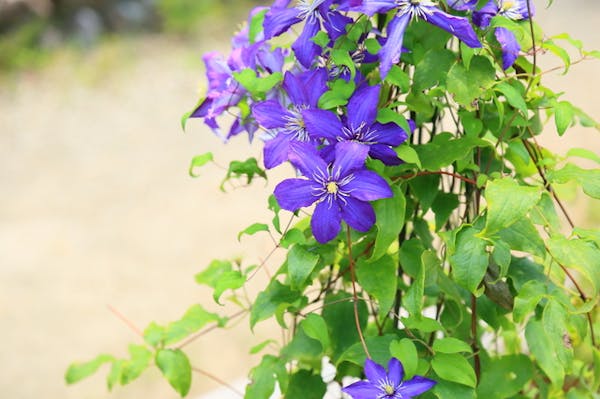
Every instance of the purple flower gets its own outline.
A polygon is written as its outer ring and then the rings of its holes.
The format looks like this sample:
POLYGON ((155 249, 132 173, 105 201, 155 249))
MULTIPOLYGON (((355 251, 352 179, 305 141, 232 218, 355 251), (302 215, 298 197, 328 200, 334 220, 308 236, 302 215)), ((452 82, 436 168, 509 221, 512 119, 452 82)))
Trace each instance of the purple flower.
POLYGON ((345 142, 337 145, 335 149, 335 160, 328 165, 318 154, 313 146, 301 143, 292 143, 288 160, 303 174, 304 178, 285 179, 275 187, 274 194, 281 208, 291 211, 316 204, 311 220, 312 233, 318 242, 325 243, 335 238, 341 230, 341 220, 345 221, 350 227, 362 232, 368 231, 375 222, 375 213, 369 201, 391 197, 393 193, 386 181, 374 172, 364 169, 364 164, 368 151, 367 147, 357 143, 345 142))
MULTIPOLYGON (((532 2, 528 8, 528 0, 491 0, 479 10, 473 12, 473 22, 481 28, 485 28, 489 27, 492 18, 497 15, 501 15, 513 20, 524 20, 531 17, 529 10, 530 8, 533 15, 534 9, 532 2)), ((521 48, 514 34, 509 30, 502 27, 497 27, 494 32, 496 38, 500 44, 502 50, 503 68, 505 70, 512 66, 517 58, 521 48)))
POLYGON ((330 143, 323 148, 323 155, 327 161, 332 160, 334 148, 341 142, 351 141, 362 144, 368 148, 368 153, 372 158, 381 160, 385 165, 397 165, 402 162, 392 148, 402 144, 408 137, 408 133, 394 123, 383 124, 376 122, 380 89, 380 85, 370 86, 365 84, 358 89, 349 100, 347 108, 347 115, 343 124, 333 112, 322 110, 307 110, 302 112, 307 130, 311 136, 323 138, 330 143))
POLYGON ((264 149, 264 163, 266 168, 272 168, 280 164, 288 159, 289 147, 291 142, 308 142, 312 141, 306 126, 303 115, 303 111, 309 109, 316 109, 319 97, 327 90, 327 73, 325 69, 320 68, 296 74, 286 72, 282 86, 289 99, 284 107, 279 101, 273 99, 257 103, 252 108, 252 114, 257 122, 266 129, 273 137, 266 141, 264 149))
POLYGON ((321 23, 325 27, 332 41, 345 33, 345 26, 353 21, 332 8, 334 0, 298 0, 296 6, 288 8, 290 0, 277 0, 266 14, 263 25, 266 40, 279 35, 289 30, 292 25, 305 21, 302 32, 292 46, 298 60, 305 68, 310 68, 321 49, 312 39, 321 29, 321 23))
POLYGON ((344 6, 340 8, 362 12, 371 16, 376 13, 387 12, 396 8, 396 14, 387 25, 387 39, 379 53, 381 63, 380 70, 383 79, 394 64, 398 63, 401 56, 404 33, 411 19, 420 18, 427 22, 447 31, 461 40, 470 47, 475 48, 482 46, 468 19, 463 17, 453 16, 442 11, 429 0, 364 0, 360 6, 344 6))
POLYGON ((354 399, 410 399, 427 391, 435 385, 437 382, 421 376, 415 376, 411 379, 407 381, 403 381, 404 375, 404 370, 400 361, 395 358, 391 358, 388 364, 388 372, 380 365, 369 359, 366 360, 364 371, 368 381, 358 381, 342 389, 342 391, 349 395, 354 399))

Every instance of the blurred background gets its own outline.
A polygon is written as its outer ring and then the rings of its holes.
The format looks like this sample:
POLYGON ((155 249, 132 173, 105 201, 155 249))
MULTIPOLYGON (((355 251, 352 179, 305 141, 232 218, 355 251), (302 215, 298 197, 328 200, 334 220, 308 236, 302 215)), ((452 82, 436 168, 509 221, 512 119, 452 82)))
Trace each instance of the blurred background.
MULTIPOLYGON (((238 29, 252 6, 269 2, 230 0, 0 0, 0 267, 0 396, 13 399, 172 398, 179 397, 153 369, 133 384, 106 392, 106 368, 74 386, 65 387, 63 375, 70 362, 88 360, 103 352, 125 357, 128 343, 140 340, 109 306, 141 330, 152 320, 163 323, 179 318, 192 303, 201 303, 210 310, 234 311, 214 304, 209 291, 195 284, 193 276, 215 258, 243 257, 247 265, 261 262, 274 246, 268 237, 259 235, 236 240, 237 233, 252 223, 271 220, 265 202, 284 170, 275 171, 268 182, 258 181, 251 187, 218 191, 225 172, 212 164, 200 170, 200 177, 194 180, 186 173, 192 156, 212 150, 218 163, 260 155, 260 147, 240 136, 225 146, 197 120, 190 120, 186 134, 179 127, 180 116, 192 108, 204 91, 205 77, 200 55, 209 50, 228 51, 229 37, 238 29)), ((246 317, 231 328, 203 336, 187 347, 193 365, 227 382, 239 384, 258 358, 248 354, 249 348, 280 332, 272 325, 259 324, 252 336, 246 317)), ((546 11, 546 1, 536 1, 538 22, 548 36, 566 32, 583 41, 586 49, 600 49, 600 3, 596 0, 558 0, 546 11)), ((565 77, 559 71, 546 75, 544 83, 600 120, 600 60, 577 63, 565 77)), ((541 141, 563 155, 571 145, 600 151, 600 132, 576 127, 559 139, 551 122, 541 141)), ((600 210, 574 190, 563 190, 580 226, 597 227, 600 223, 600 210)), ((235 398, 235 394, 219 388, 219 384, 202 374, 195 374, 190 397, 235 398)), ((549 54, 539 59, 545 69, 560 65, 560 60, 549 54)), ((259 273, 253 281, 257 290, 266 280, 266 273, 259 273)), ((270 260, 265 267, 277 267, 276 260, 270 260)))

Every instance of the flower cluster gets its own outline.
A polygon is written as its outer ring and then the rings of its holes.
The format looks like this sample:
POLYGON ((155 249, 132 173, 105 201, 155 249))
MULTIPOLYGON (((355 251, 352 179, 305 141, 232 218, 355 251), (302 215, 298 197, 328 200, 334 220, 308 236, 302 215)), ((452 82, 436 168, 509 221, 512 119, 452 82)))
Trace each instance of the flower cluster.
MULTIPOLYGON (((496 16, 517 20, 528 19, 532 10, 526 0, 516 1, 491 0, 479 10, 476 0, 447 0, 443 2, 423 0, 275 0, 270 7, 259 7, 252 10, 247 25, 233 38, 231 53, 226 57, 211 52, 204 56, 208 86, 207 94, 189 116, 201 119, 224 141, 245 131, 252 141, 255 132, 262 128, 264 166, 268 169, 289 161, 303 176, 280 182, 274 193, 281 207, 292 212, 316 203, 311 223, 314 236, 321 244, 334 239, 341 229, 341 220, 357 231, 366 232, 374 225, 375 217, 370 201, 392 196, 387 180, 366 169, 367 158, 379 161, 389 168, 402 164, 395 149, 407 140, 416 126, 411 118, 401 117, 402 92, 391 93, 387 77, 406 54, 410 56, 413 49, 406 46, 405 34, 420 21, 436 26, 467 46, 477 50, 484 45, 481 41, 496 16), (289 47, 278 37, 290 32, 293 27, 299 32, 289 47), (225 133, 219 121, 226 114, 234 119, 225 133), (381 117, 382 108, 399 116, 394 122, 381 117)), ((513 33, 505 27, 494 27, 494 33, 502 53, 502 68, 508 69, 519 55, 520 47, 513 33)), ((415 118, 415 110, 411 110, 409 117, 415 118)))

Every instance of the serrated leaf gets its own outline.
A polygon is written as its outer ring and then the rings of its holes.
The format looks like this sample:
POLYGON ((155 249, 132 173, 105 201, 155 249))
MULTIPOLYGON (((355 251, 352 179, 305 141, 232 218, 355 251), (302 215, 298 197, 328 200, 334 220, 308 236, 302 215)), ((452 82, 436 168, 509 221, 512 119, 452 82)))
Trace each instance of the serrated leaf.
POLYGON ((213 154, 210 152, 208 152, 203 154, 193 157, 190 164, 189 171, 189 175, 192 177, 197 177, 200 175, 195 173, 194 174, 194 169, 198 168, 208 163, 209 162, 213 161, 213 154))
POLYGON ((369 261, 377 260, 386 253, 391 244, 397 240, 398 235, 403 228, 406 208, 406 201, 402 189, 396 185, 392 185, 393 197, 378 200, 373 202, 373 206, 375 211, 377 232, 374 248, 369 261))
POLYGON ((448 353, 456 353, 465 352, 472 353, 472 348, 465 342, 456 338, 450 337, 446 337, 444 338, 440 338, 435 340, 432 348, 435 352, 448 353))
POLYGON ((436 353, 431 362, 432 368, 439 377, 446 380, 472 387, 476 387, 477 381, 474 369, 471 365, 462 355, 456 354, 436 353))
POLYGON ((477 293, 480 284, 486 272, 489 262, 489 255, 486 250, 487 242, 479 237, 479 231, 473 227, 467 225, 463 225, 456 235, 454 246, 448 250, 450 255, 449 261, 452 266, 452 276, 454 281, 468 290, 473 293, 477 293))
POLYGON ((78 363, 74 363, 69 366, 65 374, 65 380, 67 384, 72 384, 77 382, 93 374, 97 371, 99 367, 105 363, 112 362, 116 360, 113 356, 105 354, 101 354, 92 360, 87 362, 78 363))
POLYGON ((191 384, 191 366, 188 357, 179 349, 162 349, 157 352, 155 360, 157 366, 169 383, 182 397, 186 396, 189 391, 191 384))
POLYGON ((506 178, 488 181, 484 195, 486 199, 488 206, 485 230, 482 233, 482 235, 490 236, 510 226, 517 221, 522 219, 526 216, 530 209, 534 207, 541 197, 542 191, 540 187, 521 186, 512 179, 506 178))
POLYGON ((403 338, 400 340, 395 340, 390 343, 389 349, 391 356, 397 358, 402 363, 405 374, 405 379, 407 380, 411 378, 416 374, 419 361, 418 354, 415 344, 409 338, 403 338))
POLYGON ((379 311, 382 316, 385 316, 393 306, 395 298, 397 286, 396 266, 393 260, 388 254, 373 262, 366 261, 362 258, 358 258, 356 274, 359 284, 371 295, 376 299, 379 305, 379 311))
POLYGON ((312 272, 319 261, 319 255, 315 253, 310 252, 301 245, 295 245, 288 253, 287 259, 288 273, 290 281, 291 290, 302 288, 305 282, 312 272))
POLYGON ((255 223, 238 233, 238 234, 237 238, 239 242, 241 238, 244 235, 253 235, 257 233, 258 232, 265 231, 269 232, 269 228, 268 225, 261 223, 255 223))

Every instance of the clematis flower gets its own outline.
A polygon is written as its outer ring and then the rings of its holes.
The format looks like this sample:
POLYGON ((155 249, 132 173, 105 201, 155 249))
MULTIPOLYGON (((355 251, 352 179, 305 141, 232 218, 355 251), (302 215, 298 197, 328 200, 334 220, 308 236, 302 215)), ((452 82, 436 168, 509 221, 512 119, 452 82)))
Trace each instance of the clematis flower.
POLYGON ((288 7, 292 0, 277 0, 266 14, 263 24, 266 40, 288 31, 290 27, 303 21, 305 22, 302 32, 292 46, 297 59, 306 68, 310 68, 322 49, 312 41, 323 25, 332 41, 345 33, 345 26, 352 22, 352 19, 345 16, 332 8, 335 0, 297 0, 295 6, 288 7))
POLYGON ((393 10, 397 10, 396 14, 389 22, 387 26, 387 40, 379 52, 381 77, 385 78, 393 65, 399 62, 402 49, 404 33, 411 19, 420 18, 454 35, 470 47, 475 48, 481 47, 481 43, 467 18, 448 14, 441 10, 430 0, 363 0, 362 5, 352 6, 352 2, 347 3, 339 8, 346 10, 361 12, 371 16, 377 13, 384 13, 393 10))
POLYGON ((309 142, 313 140, 307 131, 302 111, 309 109, 316 109, 319 97, 327 90, 327 70, 320 68, 295 74, 290 72, 286 72, 282 86, 288 97, 283 105, 280 101, 273 99, 257 103, 252 108, 252 114, 257 122, 271 134, 272 138, 266 141, 263 152, 265 167, 270 169, 282 163, 288 159, 289 147, 291 142, 309 142))
MULTIPOLYGON (((479 10, 473 12, 473 22, 481 28, 485 28, 489 27, 492 18, 497 15, 501 15, 515 21, 528 19, 532 16, 529 12, 530 8, 532 15, 534 11, 533 5, 530 1, 530 7, 527 4, 529 0, 491 0, 479 10)), ((517 39, 511 31, 502 27, 497 27, 494 32, 496 38, 500 44, 502 51, 503 69, 507 69, 514 64, 521 49, 517 39)))
POLYGON ((364 371, 368 381, 358 381, 342 389, 342 391, 349 395, 354 399, 410 399, 427 391, 435 385, 436 381, 420 376, 415 376, 411 379, 407 381, 403 381, 404 375, 404 370, 400 361, 395 358, 391 358, 388 364, 388 372, 380 365, 369 359, 366 360, 364 371))
POLYGON ((314 237, 319 243, 325 243, 335 238, 340 233, 342 220, 354 229, 363 232, 368 231, 375 222, 375 213, 369 201, 391 197, 393 194, 388 184, 381 176, 364 168, 364 163, 367 156, 368 148, 358 143, 346 142, 337 145, 335 149, 335 160, 328 165, 318 154, 314 146, 303 143, 292 143, 290 150, 289 161, 303 174, 303 178, 286 179, 276 186, 274 194, 281 208, 291 211, 316 204, 311 220, 311 226, 314 237))
POLYGON ((403 163, 392 148, 401 144, 407 140, 409 133, 394 123, 382 124, 376 121, 380 89, 380 85, 370 86, 365 84, 358 89, 349 100, 347 108, 347 116, 343 122, 332 112, 324 110, 307 110, 302 112, 307 130, 311 136, 323 138, 327 140, 329 144, 322 149, 324 157, 328 161, 332 159, 334 148, 341 142, 353 141, 367 147, 369 156, 380 160, 387 165, 396 165, 403 163))

